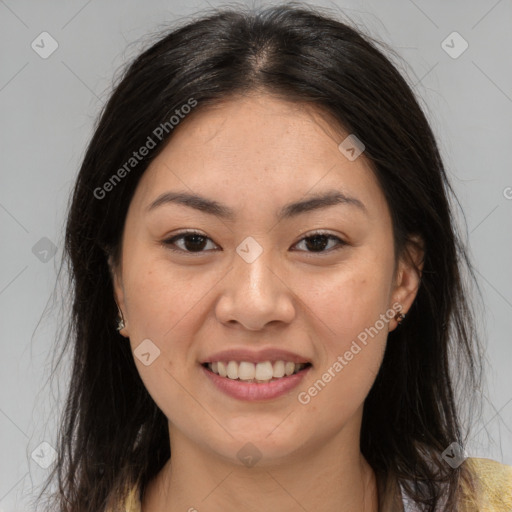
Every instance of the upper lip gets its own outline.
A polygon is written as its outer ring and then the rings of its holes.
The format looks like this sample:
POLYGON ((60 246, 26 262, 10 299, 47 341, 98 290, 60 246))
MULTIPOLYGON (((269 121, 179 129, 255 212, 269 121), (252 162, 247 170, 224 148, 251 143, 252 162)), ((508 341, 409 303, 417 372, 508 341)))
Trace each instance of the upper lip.
POLYGON ((202 361, 201 364, 224 361, 245 361, 255 363, 267 361, 276 362, 274 361, 282 360, 286 362, 303 363, 311 363, 308 359, 295 353, 281 349, 269 348, 256 351, 242 348, 240 349, 230 349, 221 351, 211 355, 202 361))

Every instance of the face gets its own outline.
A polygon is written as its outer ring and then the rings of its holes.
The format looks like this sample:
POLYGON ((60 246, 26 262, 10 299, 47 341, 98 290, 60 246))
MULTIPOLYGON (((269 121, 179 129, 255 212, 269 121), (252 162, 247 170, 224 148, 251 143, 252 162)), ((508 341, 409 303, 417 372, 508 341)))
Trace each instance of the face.
POLYGON ((398 326, 393 317, 401 306, 406 313, 414 298, 419 281, 413 268, 394 254, 390 210, 364 154, 351 161, 337 147, 347 137, 316 112, 269 96, 257 95, 229 101, 185 119, 169 143, 144 173, 129 207, 124 230, 120 265, 113 270, 116 297, 126 323, 121 333, 129 338, 138 370, 149 393, 168 419, 171 439, 186 439, 203 450, 240 464, 238 453, 252 443, 262 458, 260 464, 293 459, 349 432, 357 444, 363 404, 381 365, 388 332, 398 326), (213 374, 202 364, 219 360, 245 363, 228 367, 261 377, 269 370, 281 374, 279 361, 309 363, 301 372, 265 383, 249 383, 213 374), (191 194, 216 203, 198 210, 198 200, 186 205, 164 194, 191 194), (227 350, 240 351, 217 355, 227 350))

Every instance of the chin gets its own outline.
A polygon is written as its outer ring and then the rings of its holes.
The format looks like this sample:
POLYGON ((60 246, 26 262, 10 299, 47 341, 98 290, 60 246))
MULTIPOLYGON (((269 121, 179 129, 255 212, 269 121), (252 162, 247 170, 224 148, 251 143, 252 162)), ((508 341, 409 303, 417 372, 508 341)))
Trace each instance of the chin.
POLYGON ((228 436, 224 438, 224 442, 211 445, 211 449, 230 461, 242 466, 251 467, 257 465, 258 467, 278 465, 293 458, 299 450, 303 447, 306 440, 300 437, 299 433, 295 436, 289 431, 283 431, 277 434, 276 423, 267 429, 265 425, 261 425, 261 428, 249 430, 239 433, 233 432, 233 438, 228 436))

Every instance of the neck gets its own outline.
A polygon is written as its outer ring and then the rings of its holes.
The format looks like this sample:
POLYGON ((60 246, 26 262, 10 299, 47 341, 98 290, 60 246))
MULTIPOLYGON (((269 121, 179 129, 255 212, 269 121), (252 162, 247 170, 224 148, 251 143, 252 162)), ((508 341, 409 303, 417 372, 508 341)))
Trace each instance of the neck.
POLYGON ((213 452, 204 450, 170 425, 171 450, 172 456, 154 480, 148 485, 142 503, 142 512, 175 512, 208 510, 214 512, 231 512, 254 509, 284 512, 295 512, 299 510, 322 512, 378 512, 378 492, 375 474, 358 449, 359 443, 346 443, 347 438, 353 439, 353 432, 343 431, 330 442, 308 448, 303 447, 286 461, 260 462, 251 467, 235 464, 213 452))

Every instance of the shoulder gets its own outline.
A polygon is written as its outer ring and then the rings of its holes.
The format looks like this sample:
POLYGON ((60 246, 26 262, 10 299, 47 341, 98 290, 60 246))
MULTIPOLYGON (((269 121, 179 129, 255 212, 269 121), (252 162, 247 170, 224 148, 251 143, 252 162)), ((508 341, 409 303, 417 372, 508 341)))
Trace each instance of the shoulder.
POLYGON ((471 457, 464 461, 464 469, 469 482, 463 481, 463 494, 462 501, 465 506, 464 510, 470 511, 487 512, 510 512, 512 509, 512 466, 506 465, 491 459, 471 457))
MULTIPOLYGON (((463 483, 464 494, 461 499, 464 512, 512 512, 512 466, 506 465, 491 459, 471 457, 464 461, 464 469, 472 483, 463 483)), ((138 485, 134 485, 128 493, 123 512, 141 512, 140 490, 138 485)))

